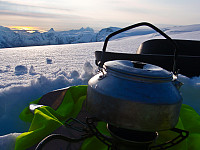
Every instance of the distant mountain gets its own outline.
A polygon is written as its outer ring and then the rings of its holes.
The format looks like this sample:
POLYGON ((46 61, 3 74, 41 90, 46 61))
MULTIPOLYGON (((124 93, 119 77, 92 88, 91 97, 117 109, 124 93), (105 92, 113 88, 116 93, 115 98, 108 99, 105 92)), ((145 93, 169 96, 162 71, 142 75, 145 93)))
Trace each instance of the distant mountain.
POLYGON ((47 32, 55 32, 53 28, 52 28, 47 32))
MULTIPOLYGON (((16 47, 31 46, 50 45, 67 44, 80 43, 97 42, 104 41, 107 36, 113 32, 114 32, 121 29, 117 27, 113 27, 105 28, 96 33, 95 33, 93 29, 88 27, 86 28, 82 28, 78 30, 60 31, 56 31, 52 28, 47 32, 42 33, 38 32, 31 33, 24 31, 26 30, 19 31, 21 30, 14 31, 6 27, 0 26, 0 48, 7 48, 16 47)), ((198 24, 196 25, 181 26, 177 27, 177 26, 167 28, 163 28, 161 29, 167 33, 168 34, 169 33, 173 33, 177 34, 183 32, 187 32, 195 30, 196 31, 200 31, 200 25, 198 24)), ((112 38, 111 40, 123 37, 139 35, 142 35, 154 33, 153 29, 143 28, 136 29, 127 31, 117 35, 112 38)))
POLYGON ((80 43, 91 42, 96 41, 92 39, 94 38, 96 34, 94 33, 93 29, 89 28, 82 28, 79 30, 74 30, 58 32, 54 31, 54 29, 52 28, 47 32, 42 33, 38 32, 31 33, 24 31, 13 31, 8 28, 1 26, 0 27, 0 48, 20 47, 25 46, 30 46, 49 45, 65 44, 76 43, 80 43))
POLYGON ((16 33, 8 28, 6 27, 0 26, 0 48, 14 47, 23 46, 22 41, 23 40, 20 36, 20 34, 16 33))
POLYGON ((108 27, 110 28, 105 28, 99 31, 96 35, 96 41, 104 41, 107 36, 112 33, 120 29, 121 28, 113 27, 108 27))

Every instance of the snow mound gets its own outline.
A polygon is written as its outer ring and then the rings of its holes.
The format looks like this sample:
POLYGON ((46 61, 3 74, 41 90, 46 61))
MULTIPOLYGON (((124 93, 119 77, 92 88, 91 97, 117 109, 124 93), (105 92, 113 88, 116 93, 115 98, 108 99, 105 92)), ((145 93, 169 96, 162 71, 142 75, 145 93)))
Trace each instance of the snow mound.
POLYGON ((32 75, 36 75, 38 73, 36 73, 34 68, 31 64, 31 66, 29 70, 29 74, 32 75))
POLYGON ((70 78, 79 78, 80 76, 79 72, 75 70, 70 73, 71 74, 70 78))
MULTIPOLYGON (((0 131, 0 134, 6 134, 14 132, 20 132, 20 133, 27 130, 28 126, 23 122, 19 119, 19 115, 24 108, 32 101, 51 91, 63 88, 70 86, 81 85, 87 85, 88 81, 93 75, 93 68, 89 61, 84 63, 83 68, 84 72, 80 72, 76 70, 66 71, 60 69, 56 72, 55 73, 55 78, 50 78, 47 76, 38 73, 35 79, 34 79, 30 81, 30 85, 25 86, 23 85, 14 85, 7 87, 3 89, 3 92, 0 92, 0 122, 1 120, 0 128, 5 130, 0 131), (17 126, 21 128, 19 128, 15 127, 17 126)), ((25 70, 28 71, 26 67, 20 65, 18 67, 20 71, 18 72, 21 73, 25 70)), ((35 73, 33 67, 31 67, 29 71, 30 75, 30 72, 35 73)))
POLYGON ((91 62, 86 62, 84 65, 83 69, 84 71, 84 75, 83 73, 82 77, 88 80, 94 75, 93 72, 93 68, 91 64, 89 63, 91 62))
POLYGON ((185 76, 179 75, 177 79, 183 83, 183 85, 180 89, 183 99, 183 103, 191 106, 195 109, 198 114, 200 114, 200 104, 199 100, 200 96, 200 77, 197 77, 189 78, 185 76))
POLYGON ((27 72, 27 67, 22 65, 19 65, 15 67, 15 75, 22 75, 27 74, 28 70, 27 72))
POLYGON ((1 150, 14 150, 15 144, 15 143, 17 136, 18 136, 22 133, 10 133, 12 134, 3 135, 5 136, 0 136, 0 146, 1 150))
POLYGON ((48 58, 46 58, 47 65, 48 64, 52 64, 52 59, 48 58))

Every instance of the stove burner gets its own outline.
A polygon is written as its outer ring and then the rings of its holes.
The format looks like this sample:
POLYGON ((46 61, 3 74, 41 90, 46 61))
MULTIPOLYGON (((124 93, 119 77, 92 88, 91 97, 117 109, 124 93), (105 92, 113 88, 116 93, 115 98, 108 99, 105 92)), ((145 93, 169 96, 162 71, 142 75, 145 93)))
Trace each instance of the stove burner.
POLYGON ((149 149, 149 145, 153 143, 156 139, 158 136, 158 132, 147 132, 132 130, 116 127, 112 125, 108 124, 107 125, 108 131, 109 131, 113 138, 113 141, 115 149, 120 150, 130 150, 134 148, 134 150, 147 150, 149 149))
POLYGON ((158 132, 148 132, 138 131, 121 128, 108 124, 107 123, 107 128, 110 133, 112 137, 109 137, 104 135, 100 133, 96 127, 95 123, 99 120, 95 118, 87 118, 86 121, 86 125, 87 123, 88 127, 94 136, 95 136, 102 142, 106 145, 108 146, 108 150, 111 148, 111 150, 155 150, 164 150, 174 146, 181 142, 188 137, 189 133, 188 131, 183 130, 176 128, 171 129, 172 132, 174 132, 178 133, 178 136, 162 144, 156 145, 151 145, 156 139, 158 136, 158 132))
POLYGON ((143 142, 148 143, 153 141, 157 138, 158 134, 158 132, 147 132, 132 130, 127 129, 123 128, 116 127, 112 125, 108 124, 107 123, 107 127, 112 136, 118 139, 123 140, 130 141, 130 142, 132 141, 140 143, 140 142, 143 143, 143 142))

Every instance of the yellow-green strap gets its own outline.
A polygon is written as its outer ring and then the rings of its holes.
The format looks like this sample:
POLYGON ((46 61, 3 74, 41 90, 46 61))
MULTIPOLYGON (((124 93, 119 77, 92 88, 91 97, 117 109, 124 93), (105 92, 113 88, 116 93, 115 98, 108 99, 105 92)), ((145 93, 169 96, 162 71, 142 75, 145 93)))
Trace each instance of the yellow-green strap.
MULTIPOLYGON (((62 125, 67 118, 72 117, 76 117, 80 111, 81 110, 83 101, 86 99, 87 87, 87 86, 82 85, 80 86, 76 86, 70 87, 67 91, 61 104, 57 110, 55 110, 48 106, 44 106, 36 109, 35 108, 34 115, 30 112, 28 107, 25 108, 20 115, 20 118, 25 121, 31 121, 31 125, 28 132, 23 133, 19 136, 17 137, 15 146, 15 150, 24 150, 36 144, 42 140, 45 137, 50 134, 56 129, 62 125)), ((38 103, 40 99, 35 100, 37 101, 31 102, 34 103, 38 103)))
POLYGON ((30 127, 28 132, 23 133, 19 136, 17 137, 15 146, 15 150, 25 150, 30 147, 41 141, 42 139, 50 134, 56 129, 63 124, 56 118, 60 116, 52 109, 53 108, 47 106, 43 106, 35 110, 33 119, 30 127))

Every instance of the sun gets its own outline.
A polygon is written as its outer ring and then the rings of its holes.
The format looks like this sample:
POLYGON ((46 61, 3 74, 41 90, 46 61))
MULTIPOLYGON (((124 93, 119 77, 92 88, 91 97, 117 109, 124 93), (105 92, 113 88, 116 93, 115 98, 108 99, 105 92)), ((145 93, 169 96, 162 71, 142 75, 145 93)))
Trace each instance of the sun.
POLYGON ((12 30, 23 30, 30 33, 33 33, 37 31, 43 33, 41 32, 46 32, 46 31, 39 28, 40 27, 26 26, 7 26, 12 30))

